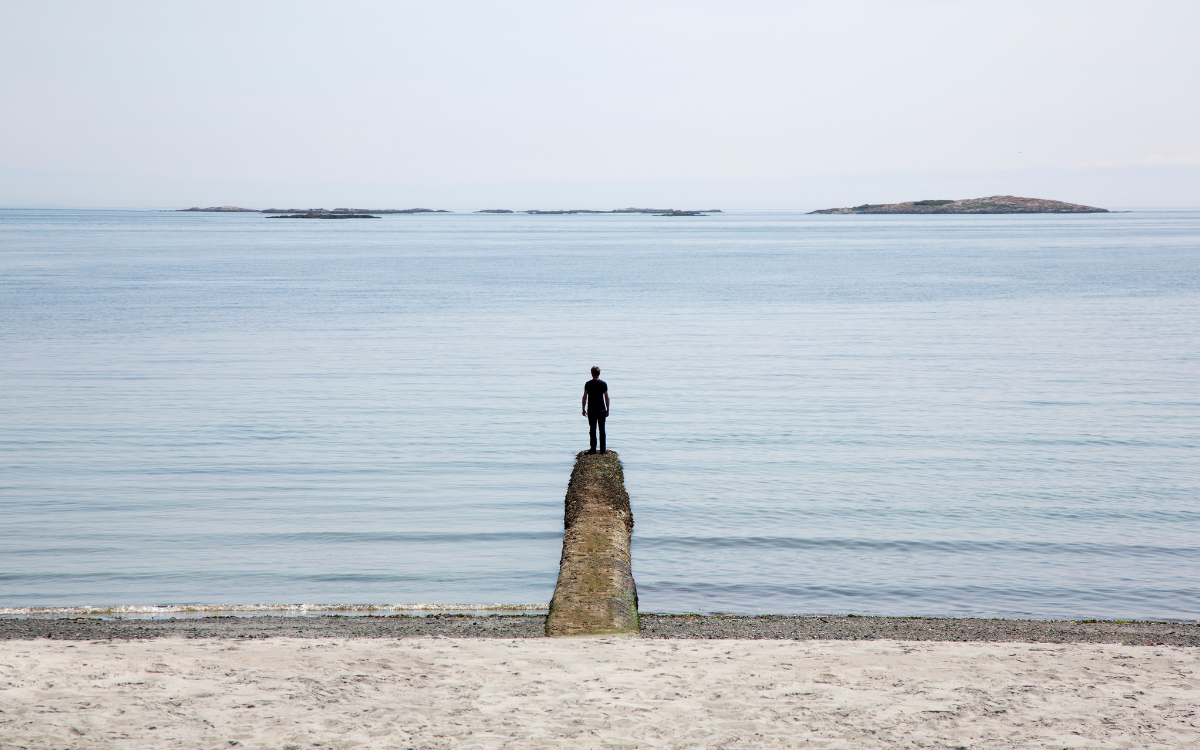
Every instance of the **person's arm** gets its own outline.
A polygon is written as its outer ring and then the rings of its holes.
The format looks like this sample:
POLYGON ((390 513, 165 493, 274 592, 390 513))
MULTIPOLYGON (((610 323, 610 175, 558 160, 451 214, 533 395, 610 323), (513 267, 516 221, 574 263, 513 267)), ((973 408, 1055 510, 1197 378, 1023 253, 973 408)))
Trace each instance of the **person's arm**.
POLYGON ((585 390, 583 395, 581 407, 583 416, 587 416, 586 408, 588 395, 587 390, 585 385, 585 390))
POLYGON ((606 418, 610 410, 610 400, 608 391, 606 390, 604 393, 604 397, 606 413, 606 418))

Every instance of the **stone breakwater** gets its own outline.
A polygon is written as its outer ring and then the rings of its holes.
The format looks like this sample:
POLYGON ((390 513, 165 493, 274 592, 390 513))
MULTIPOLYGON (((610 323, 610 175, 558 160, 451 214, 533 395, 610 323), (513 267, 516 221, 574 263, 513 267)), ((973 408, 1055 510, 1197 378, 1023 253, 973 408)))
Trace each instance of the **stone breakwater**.
POLYGON ((1038 213, 1109 213, 1106 209, 1052 200, 1001 195, 982 198, 954 200, 933 199, 891 204, 863 204, 858 206, 826 209, 813 211, 809 214, 965 214, 1038 213))
POLYGON ((564 509, 564 536, 559 576, 546 621, 546 634, 550 636, 593 635, 639 632, 636 586, 632 575, 630 544, 633 521, 629 498, 624 486, 622 466, 616 453, 609 451, 601 454, 579 453, 569 482, 564 509))

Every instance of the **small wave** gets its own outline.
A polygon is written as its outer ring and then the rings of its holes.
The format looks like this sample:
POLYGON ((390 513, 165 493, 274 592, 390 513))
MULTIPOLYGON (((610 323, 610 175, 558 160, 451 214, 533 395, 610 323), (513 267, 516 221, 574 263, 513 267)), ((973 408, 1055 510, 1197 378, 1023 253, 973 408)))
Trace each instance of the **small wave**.
POLYGON ((1140 544, 1121 544, 1082 542, 958 540, 920 540, 886 539, 725 536, 721 537, 666 536, 654 537, 641 536, 634 539, 634 545, 649 548, 759 548, 770 549, 859 550, 911 552, 1040 554, 1070 554, 1087 556, 1142 557, 1176 557, 1195 558, 1200 556, 1200 547, 1171 547, 1140 544))
POLYGON ((45 607, 0 607, 0 617, 75 617, 148 618, 172 616, 205 616, 228 615, 234 616, 275 615, 305 616, 327 614, 358 616, 415 613, 529 612, 548 610, 548 604, 451 604, 419 603, 415 604, 263 604, 249 605, 217 604, 196 604, 152 606, 136 605, 45 607))

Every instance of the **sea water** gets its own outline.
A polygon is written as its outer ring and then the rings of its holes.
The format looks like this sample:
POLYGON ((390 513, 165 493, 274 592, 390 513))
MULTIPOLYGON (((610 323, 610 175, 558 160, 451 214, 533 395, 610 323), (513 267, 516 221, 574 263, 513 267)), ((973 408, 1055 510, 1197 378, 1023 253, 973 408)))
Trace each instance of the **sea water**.
POLYGON ((562 501, 575 453, 588 445, 580 401, 589 366, 599 365, 610 388, 609 446, 620 453, 635 516, 633 559, 642 610, 658 612, 803 613, 1196 619, 1200 614, 1200 212, 1162 210, 1090 215, 811 216, 798 212, 732 212, 707 216, 427 214, 340 221, 269 219, 263 215, 81 210, 2 210, 0 234, 0 607, 220 604, 544 604, 554 591, 562 532, 562 501))

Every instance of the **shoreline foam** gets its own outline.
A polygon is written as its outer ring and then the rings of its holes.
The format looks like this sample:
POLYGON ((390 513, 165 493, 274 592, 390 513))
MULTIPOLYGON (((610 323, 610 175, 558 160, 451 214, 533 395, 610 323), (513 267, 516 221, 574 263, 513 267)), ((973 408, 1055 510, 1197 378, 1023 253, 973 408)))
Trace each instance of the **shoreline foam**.
POLYGON ((48 618, 96 617, 118 619, 149 619, 177 617, 246 616, 263 616, 278 615, 302 617, 325 616, 332 614, 347 616, 382 616, 417 613, 542 612, 548 611, 548 604, 452 604, 419 603, 411 604, 254 604, 247 605, 215 604, 78 606, 48 607, 41 606, 21 607, 0 607, 0 618, 48 618))

